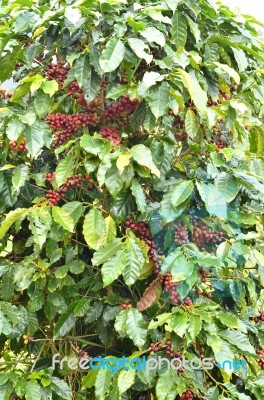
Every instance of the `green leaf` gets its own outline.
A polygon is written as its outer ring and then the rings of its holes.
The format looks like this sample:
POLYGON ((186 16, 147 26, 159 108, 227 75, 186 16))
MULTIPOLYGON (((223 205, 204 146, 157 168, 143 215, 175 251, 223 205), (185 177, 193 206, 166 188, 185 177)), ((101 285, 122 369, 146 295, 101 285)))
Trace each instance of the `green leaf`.
POLYGON ((25 130, 26 146, 27 149, 29 153, 30 153, 32 157, 35 157, 40 150, 41 150, 43 146, 51 143, 52 134, 50 129, 47 124, 41 121, 35 121, 31 126, 27 126, 25 130))
POLYGON ((189 109, 186 114, 185 121, 185 129, 189 136, 193 139, 195 139, 197 135, 199 128, 199 127, 196 115, 195 114, 191 109, 189 109))
POLYGON ((114 85, 109 87, 106 94, 106 98, 110 98, 116 100, 122 96, 126 94, 127 94, 128 88, 127 86, 123 85, 114 85))
POLYGON ((65 312, 64 311, 58 320, 58 321, 55 325, 53 335, 54 333, 54 340, 55 340, 66 335, 75 325, 76 319, 73 315, 73 311, 75 306, 75 302, 69 306, 68 307, 65 312))
POLYGON ((11 52, 12 53, 8 52, 6 55, 1 58, 0 78, 0 81, 1 83, 7 80, 11 75, 17 63, 16 59, 15 58, 15 54, 11 52))
POLYGON ((83 88, 85 96, 85 100, 88 102, 90 102, 96 98, 100 89, 101 84, 102 82, 100 76, 95 72, 93 68, 91 68, 89 73, 84 82, 83 88))
POLYGON ((50 386, 51 388, 56 394, 58 396, 63 400, 72 400, 72 392, 70 388, 67 383, 63 380, 53 376, 49 376, 49 378, 51 382, 50 386))
POLYGON ((25 126, 20 120, 16 119, 11 119, 7 125, 6 130, 6 134, 9 140, 17 140, 25 128, 25 126))
POLYGON ((82 299, 78 301, 74 308, 73 313, 75 317, 84 317, 87 313, 90 307, 90 300, 86 298, 82 298, 82 299))
POLYGON ((97 250, 101 248, 105 243, 105 235, 104 237, 105 229, 105 222, 101 212, 98 209, 94 208, 90 210, 88 214, 86 214, 83 226, 83 233, 85 240, 89 247, 90 247, 95 250, 97 250))
POLYGON ((146 341, 147 337, 147 325, 141 314, 138 310, 132 308, 126 311, 126 313, 127 313, 125 325, 127 335, 139 349, 142 349, 146 341))
POLYGON ((23 164, 19 165, 14 169, 14 171, 12 177, 12 181, 13 185, 12 189, 12 193, 19 192, 21 188, 22 188, 29 177, 29 168, 27 165, 23 164))
POLYGON ((148 328, 148 330, 152 330, 158 328, 160 326, 164 325, 167 321, 171 320, 171 318, 173 314, 171 313, 164 313, 159 315, 150 321, 148 328))
POLYGON ((105 400, 105 395, 109 392, 111 384, 111 373, 110 369, 106 368, 107 369, 100 369, 96 377, 95 384, 95 392, 96 400, 105 400))
POLYGON ((169 270, 171 270, 172 276, 173 281, 176 282, 182 281, 186 279, 192 274, 194 267, 193 263, 191 261, 187 261, 187 260, 184 255, 181 251, 180 249, 176 249, 167 256, 163 264, 162 263, 161 272, 163 273, 169 270))
POLYGON ((36 113, 39 118, 41 118, 45 117, 48 113, 52 105, 52 100, 49 95, 43 92, 38 92, 37 95, 34 100, 34 106, 36 113))
POLYGON ((17 209, 10 211, 6 216, 3 222, 1 223, 0 228, 0 240, 3 238, 9 229, 19 218, 24 217, 28 214, 29 210, 30 209, 22 208, 17 208, 17 209))
POLYGON ((136 371, 132 369, 133 370, 123 370, 119 373, 118 380, 118 384, 119 394, 120 396, 128 390, 133 384, 135 380, 136 375, 136 371))
POLYGON ((149 91, 148 101, 151 111, 156 118, 157 119, 165 114, 165 113, 168 109, 168 106, 170 94, 170 87, 167 82, 163 82, 161 85, 157 86, 149 91))
POLYGON ((156 82, 163 80, 164 77, 157 72, 156 72, 150 71, 152 72, 145 72, 145 73, 142 80, 139 84, 138 89, 138 94, 143 97, 145 97, 148 93, 148 89, 152 86, 156 85, 156 82))
POLYGON ((72 201, 74 202, 69 202, 63 205, 62 208, 64 210, 73 218, 75 224, 76 224, 83 213, 83 204, 77 201, 72 201))
POLYGON ((44 93, 49 94, 50 98, 51 97, 59 90, 59 87, 57 81, 53 80, 49 80, 51 81, 46 81, 42 83, 41 88, 42 89, 44 93))
POLYGON ((209 214, 218 216, 219 217, 225 219, 227 219, 227 203, 221 192, 219 191, 215 185, 211 184, 207 184, 203 182, 199 183, 200 182, 196 182, 196 185, 200 195, 205 204, 205 206, 209 214))
POLYGON ((104 263, 102 267, 102 275, 103 279, 104 287, 109 285, 115 280, 119 277, 119 276, 124 270, 126 266, 126 255, 124 251, 123 250, 119 250, 116 255, 104 263))
POLYGON ((196 78, 185 71, 181 69, 178 69, 178 72, 181 77, 184 84, 188 90, 191 97, 195 105, 200 112, 203 113, 206 111, 207 104, 208 98, 206 93, 201 87, 196 78))
POLYGON ((121 175, 118 169, 114 164, 111 168, 106 171, 105 178, 105 184, 107 188, 113 197, 115 198, 117 195, 122 189, 124 185, 125 181, 125 177, 121 175))
POLYGON ((145 51, 146 48, 149 49, 148 45, 142 40, 141 39, 133 38, 128 38, 128 43, 131 48, 137 56, 137 57, 142 58, 149 64, 153 60, 153 56, 149 54, 145 51))
POLYGON ((115 222, 111 216, 109 214, 109 216, 105 218, 105 234, 104 232, 105 238, 105 242, 107 243, 111 243, 116 237, 117 232, 116 231, 116 226, 115 222))
POLYGON ((173 316, 171 320, 172 327, 174 331, 178 336, 183 337, 188 326, 189 318, 190 318, 188 314, 182 314, 178 313, 174 315, 173 316))
POLYGON ((194 341, 197 336, 200 332, 202 328, 202 325, 200 317, 195 315, 191 315, 190 318, 188 328, 187 330, 191 337, 193 341, 194 341))
POLYGON ((216 252, 216 256, 222 259, 223 260, 227 257, 230 249, 230 246, 228 242, 222 242, 217 248, 216 252))
POLYGON ((224 201, 228 203, 235 199, 239 191, 239 185, 235 178, 230 175, 230 174, 224 172, 220 172, 222 173, 218 174, 215 180, 216 189, 220 192, 222 197, 224 201))
POLYGON ((113 203, 112 204, 111 210, 111 214, 114 219, 116 223, 118 223, 124 220, 132 211, 134 207, 134 202, 130 190, 126 190, 126 191, 123 190, 115 199, 113 203))
POLYGON ((152 173, 159 177, 160 176, 160 172, 156 166, 153 161, 152 154, 149 148, 142 144, 140 144, 133 146, 130 150, 130 152, 133 158, 139 165, 147 167, 152 173))
POLYGON ((240 77, 238 73, 232 68, 230 67, 226 64, 222 64, 216 61, 214 61, 213 64, 214 64, 219 68, 225 72, 231 77, 232 77, 237 84, 241 83, 240 82, 240 77))
POLYGON ((181 204, 190 197, 193 191, 194 187, 194 185, 192 181, 185 181, 175 185, 173 189, 171 199, 171 203, 175 208, 179 205, 181 204))
POLYGON ((92 370, 92 371, 87 374, 87 375, 82 378, 82 389, 92 388, 94 386, 95 382, 98 372, 98 370, 92 370))
POLYGON ((74 67, 73 67, 76 80, 80 87, 84 87, 83 86, 88 77, 91 72, 90 69, 89 57, 86 55, 81 55, 74 63, 74 67))
POLYGON ((136 282, 140 275, 144 266, 146 260, 142 250, 141 244, 139 239, 131 232, 129 232, 129 235, 126 241, 126 252, 125 250, 126 258, 126 264, 123 273, 124 280, 127 285, 130 286, 136 282))
MULTIPOLYGON (((170 369, 168 369, 159 376, 156 387, 156 392, 157 400, 169 400, 172 398, 169 395, 175 384, 177 380, 176 375, 174 371, 170 369)), ((177 394, 177 390, 173 395, 173 399, 175 399, 177 394)))
POLYGON ((85 269, 85 263, 81 260, 74 260, 67 264, 70 272, 77 275, 78 274, 82 273, 85 269))
POLYGON ((176 10, 179 3, 183 2, 183 0, 165 0, 165 1, 168 6, 173 12, 173 14, 176 10))
POLYGON ((41 397, 41 388, 39 384, 37 382, 33 381, 29 381, 26 388, 26 395, 25 393, 26 400, 36 400, 36 399, 41 397))
POLYGON ((66 230, 73 233, 75 224, 73 219, 71 215, 64 209, 57 206, 53 206, 55 207, 52 207, 52 215, 55 222, 56 222, 60 225, 66 230))
POLYGON ((230 330, 227 330, 219 332, 219 335, 225 340, 231 344, 237 347, 242 354, 245 354, 250 356, 255 355, 256 355, 255 349, 254 348, 249 341, 248 337, 244 334, 238 331, 230 330))
POLYGON ((125 53, 125 47, 122 41, 116 38, 112 38, 107 42, 106 47, 103 51, 100 58, 99 63, 101 68, 104 73, 109 72, 115 71, 122 61, 124 57, 125 53))
POLYGON ((138 209, 143 213, 146 211, 146 205, 147 207, 146 201, 146 197, 144 192, 141 186, 138 182, 138 181, 134 179, 132 180, 131 189, 132 193, 135 198, 138 209))
POLYGON ((30 222, 29 227, 33 234, 35 243, 39 246, 40 250, 41 249, 46 241, 48 232, 49 232, 52 223, 52 219, 48 208, 34 208, 29 211, 28 219, 30 222))
POLYGON ((57 166, 55 173, 55 181, 58 187, 60 187, 73 173, 75 164, 75 160, 73 155, 68 155, 68 156, 60 161, 57 166))
POLYGON ((176 45, 178 53, 183 51, 184 48, 186 43, 187 37, 187 22, 185 17, 182 12, 178 11, 175 11, 175 12, 172 19, 172 27, 171 32, 172 38, 171 36, 172 43, 176 45))
POLYGON ((183 254, 181 254, 178 258, 176 263, 175 263, 171 266, 171 270, 172 278, 174 282, 182 281, 188 278, 192 275, 194 269, 194 265, 191 261, 187 261, 187 260, 183 254))
POLYGON ((216 316, 224 325, 230 328, 239 328, 239 321, 237 317, 229 312, 227 312, 221 311, 217 313, 216 316))
POLYGON ((17 102, 26 95, 30 91, 31 83, 22 83, 24 84, 20 84, 15 90, 11 98, 12 103, 13 102, 17 102))
POLYGON ((165 43, 165 38, 163 33, 156 28, 154 27, 148 27, 147 29, 143 30, 140 31, 140 34, 150 42, 154 42, 158 44, 159 46, 164 47, 165 43))
POLYGON ((114 255, 121 250, 123 246, 122 239, 118 238, 117 238, 110 243, 105 245, 104 247, 94 253, 92 260, 92 264, 95 266, 98 266, 104 263, 108 260, 111 260, 114 255))
POLYGON ((247 69, 248 65, 248 60, 246 56, 244 51, 240 49, 232 48, 234 55, 236 61, 240 72, 244 72, 247 69))
POLYGON ((109 153, 111 146, 110 142, 97 137, 92 137, 86 134, 82 136, 80 143, 81 147, 87 152, 96 156, 99 155, 109 153))

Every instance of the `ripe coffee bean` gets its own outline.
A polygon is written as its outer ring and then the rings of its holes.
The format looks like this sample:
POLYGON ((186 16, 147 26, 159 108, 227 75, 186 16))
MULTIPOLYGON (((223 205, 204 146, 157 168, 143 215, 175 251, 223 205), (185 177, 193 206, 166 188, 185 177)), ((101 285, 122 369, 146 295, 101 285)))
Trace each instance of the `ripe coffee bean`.
POLYGON ((188 390, 182 394, 180 398, 182 399, 180 400, 192 400, 194 396, 193 393, 189 390, 188 390))
POLYGON ((188 244, 189 242, 189 235, 187 230, 182 222, 180 222, 180 223, 176 225, 174 233, 174 242, 178 245, 188 244))
POLYGON ((102 137, 109 140, 114 144, 119 145, 121 140, 120 135, 119 137, 118 131, 116 128, 109 126, 103 126, 99 132, 99 133, 102 137))
POLYGON ((48 68, 45 73, 46 76, 48 80, 56 80, 59 84, 63 84, 67 77, 70 67, 66 65, 65 64, 63 61, 59 61, 56 63, 50 63, 48 64, 48 68))

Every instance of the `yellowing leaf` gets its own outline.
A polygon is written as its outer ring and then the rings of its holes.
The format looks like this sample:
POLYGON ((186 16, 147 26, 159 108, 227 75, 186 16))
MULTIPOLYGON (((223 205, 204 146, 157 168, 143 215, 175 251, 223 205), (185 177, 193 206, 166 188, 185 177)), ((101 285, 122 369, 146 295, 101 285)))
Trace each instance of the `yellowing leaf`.
POLYGON ((125 167, 129 165, 131 157, 131 154, 129 153, 124 153, 120 155, 117 160, 116 163, 118 170, 122 173, 125 167))
POLYGON ((38 37, 36 36, 42 35, 40 34, 44 32, 46 28, 42 26, 37 29, 35 31, 33 35, 33 37, 38 37))

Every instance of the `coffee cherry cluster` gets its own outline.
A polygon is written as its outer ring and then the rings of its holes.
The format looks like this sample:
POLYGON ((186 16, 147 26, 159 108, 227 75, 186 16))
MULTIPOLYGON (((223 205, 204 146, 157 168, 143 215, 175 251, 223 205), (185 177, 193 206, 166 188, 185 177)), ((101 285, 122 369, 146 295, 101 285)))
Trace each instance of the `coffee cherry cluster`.
POLYGON ((192 306, 193 304, 193 303, 190 297, 186 297, 183 301, 183 304, 186 306, 192 306))
POLYGON ((86 359, 91 360, 92 358, 87 351, 83 350, 79 350, 81 351, 77 354, 79 355, 81 359, 86 359))
POLYGON ((70 67, 67 65, 62 61, 58 61, 57 63, 50 63, 49 62, 47 71, 45 72, 45 76, 46 76, 48 80, 56 80, 59 84, 63 84, 67 77, 70 67))
POLYGON ((177 291, 178 282, 172 282, 172 275, 169 273, 167 273, 167 274, 160 278, 160 282, 164 284, 165 288, 165 292, 169 293, 170 297, 170 300, 173 305, 178 305, 180 302, 180 296, 178 292, 177 291))
POLYGON ((28 335, 23 335, 23 340, 24 344, 28 344, 29 343, 29 339, 28 335))
POLYGON ((197 297, 198 297, 202 296, 207 298, 208 299, 212 299, 212 294, 209 290, 213 289, 212 288, 210 285, 209 289, 203 290, 197 286, 196 285, 195 292, 197 297))
POLYGON ((200 268, 199 271, 200 276, 201 274, 201 281, 204 282, 205 282, 207 278, 207 274, 208 275, 206 270, 204 268, 200 268))
POLYGON ((175 116, 175 115, 171 109, 169 112, 169 115, 174 116, 173 126, 178 129, 181 130, 184 128, 184 120, 178 115, 175 116))
MULTIPOLYGON (((61 185, 59 189, 55 190, 48 190, 48 191, 45 197, 49 200, 50 206, 52 206, 57 205, 59 201, 65 197, 65 193, 69 190, 73 188, 83 189, 83 183, 86 182, 88 183, 88 190, 89 190, 93 189, 94 185, 93 186, 92 179, 88 176, 87 175, 84 179, 80 174, 77 174, 70 177, 61 185)), ((48 173, 44 174, 44 176, 47 181, 51 183, 53 182, 55 174, 53 173, 48 173)))
POLYGON ((118 79, 118 83, 122 85, 126 85, 128 82, 128 75, 126 74, 121 75, 118 79))
POLYGON ((67 87, 67 91, 70 96, 76 100, 76 102, 84 107, 88 106, 87 105, 86 100, 85 101, 83 90, 82 90, 76 80, 67 87))
POLYGON ((123 303, 120 307, 121 310, 128 310, 132 308, 132 304, 130 303, 123 303))
POLYGON ((51 183, 53 183, 54 178, 55 174, 54 172, 50 173, 45 173, 44 176, 45 180, 46 180, 51 183))
POLYGON ((54 139, 53 146, 57 147, 61 145, 70 139, 72 135, 77 133, 79 127, 91 126, 95 126, 99 123, 100 119, 99 115, 95 113, 84 113, 67 115, 60 113, 55 114, 48 114, 45 120, 50 126, 54 133, 54 139))
POLYGON ((12 97, 12 94, 6 93, 8 92, 4 89, 0 89, 0 97, 1 101, 3 99, 8 99, 12 97))
POLYGON ((19 146, 17 142, 18 141, 12 140, 10 140, 9 143, 9 147, 13 150, 17 150, 19 152, 25 152, 27 151, 26 146, 26 140, 24 139, 20 142, 19 146))
POLYGON ((188 244, 189 242, 189 237, 188 230, 187 230, 182 222, 181 222, 177 224, 174 231, 174 242, 178 245, 188 244))
POLYGON ((188 390, 182 394, 180 398, 182 400, 192 400, 194 397, 193 393, 189 390, 188 390))
POLYGON ((229 147, 228 146, 228 144, 226 140, 223 135, 215 134, 217 135, 213 135, 209 141, 209 143, 215 144, 217 146, 216 150, 218 153, 221 149, 229 147))
MULTIPOLYGON (((166 341, 166 354, 168 354, 172 359, 175 358, 182 358, 182 353, 180 351, 176 352, 172 349, 171 342, 170 338, 169 340, 168 338, 166 341)), ((181 346, 183 346, 183 343, 181 343, 181 346)))
POLYGON ((211 244, 215 244, 221 242, 222 242, 224 233, 220 230, 217 234, 210 228, 208 226, 194 218, 191 219, 191 220, 193 227, 193 241, 197 246, 202 248, 206 245, 211 244))
POLYGON ((125 222, 126 227, 131 229, 133 232, 137 233, 137 236, 148 245, 150 249, 149 252, 149 256, 152 260, 155 256, 154 252, 155 246, 155 245, 152 239, 151 233, 148 224, 145 222, 140 222, 138 223, 132 220, 130 220, 125 222))
POLYGON ((216 101, 214 101, 211 99, 209 99, 207 103, 208 108, 209 107, 216 106, 220 104, 221 104, 221 100, 220 99, 216 101))
POLYGON ((131 119, 131 115, 136 109, 139 103, 138 99, 131 100, 128 96, 122 96, 119 102, 114 103, 105 109, 104 113, 104 117, 107 121, 111 121, 115 122, 118 128, 121 128, 129 124, 129 123, 131 119))
POLYGON ((259 366, 261 369, 262 370, 264 370, 264 349, 262 348, 259 349, 255 352, 263 359, 260 359, 257 361, 259 366))
POLYGON ((264 321, 264 311, 259 311, 259 316, 253 318, 253 319, 255 322, 256 323, 261 322, 259 321, 264 321))
POLYGON ((175 134, 175 139, 178 141, 183 142, 187 142, 189 138, 189 135, 185 132, 177 132, 179 133, 175 134))
POLYGON ((110 140, 113 144, 118 145, 120 144, 121 139, 118 133, 118 130, 115 128, 111 126, 105 126, 100 129, 99 134, 104 138, 110 140))
POLYGON ((48 190, 48 191, 45 197, 49 200, 49 202, 50 206, 54 206, 58 204, 59 201, 65 197, 65 194, 67 190, 67 188, 60 188, 55 191, 53 190, 48 190))
POLYGON ((150 351, 154 353, 156 353, 160 351, 161 349, 162 351, 163 345, 161 342, 156 343, 156 344, 152 342, 151 342, 149 346, 150 351))
POLYGON ((77 175, 72 175, 71 177, 67 178, 67 179, 63 185, 63 187, 68 188, 81 188, 83 187, 82 184, 83 179, 81 175, 79 174, 75 174, 77 175))
POLYGON ((226 100, 230 99, 229 98, 229 95, 225 92, 222 90, 219 91, 219 92, 222 98, 226 100))

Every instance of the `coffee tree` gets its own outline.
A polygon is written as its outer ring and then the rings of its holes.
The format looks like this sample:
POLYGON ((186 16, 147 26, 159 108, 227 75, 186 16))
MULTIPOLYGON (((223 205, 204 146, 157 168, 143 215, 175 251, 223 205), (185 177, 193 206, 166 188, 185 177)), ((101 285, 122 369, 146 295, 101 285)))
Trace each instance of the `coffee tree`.
POLYGON ((70 1, 2 0, 0 34, 0 79, 2 83, 0 94, 1 129, 0 184, 0 399, 58 399, 133 400, 216 399, 262 400, 264 393, 264 294, 264 249, 263 244, 264 166, 263 156, 264 50, 261 35, 263 25, 250 16, 239 16, 210 0, 163 0, 159 1, 91 0, 70 1), (66 358, 77 357, 81 362, 97 357, 113 363, 124 355, 128 358, 213 359, 212 369, 166 368, 166 363, 149 371, 137 368, 121 369, 112 374, 109 368, 70 369, 66 363, 52 367, 52 356, 57 353, 66 358), (9 94, 6 83, 10 79, 15 88, 9 94))

